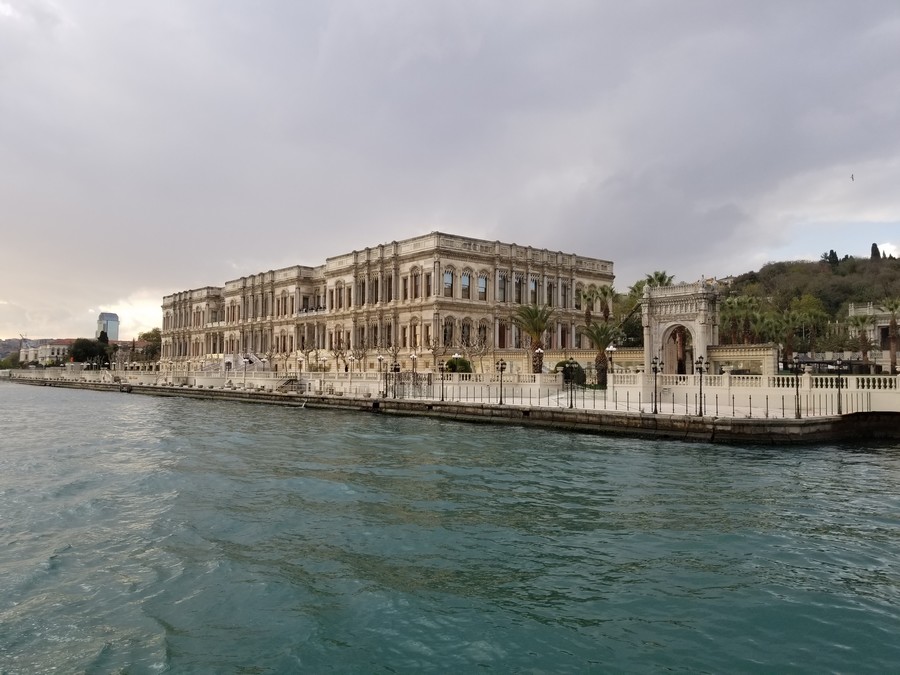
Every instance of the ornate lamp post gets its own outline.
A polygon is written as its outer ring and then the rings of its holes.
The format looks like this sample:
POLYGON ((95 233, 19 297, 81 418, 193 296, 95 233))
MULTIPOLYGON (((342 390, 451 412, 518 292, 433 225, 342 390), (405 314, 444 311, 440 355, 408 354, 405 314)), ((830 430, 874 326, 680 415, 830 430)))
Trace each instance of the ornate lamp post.
POLYGON ((704 415, 703 402, 703 374, 705 369, 708 373, 709 365, 705 360, 702 354, 695 362, 695 366, 700 377, 699 382, 699 409, 698 416, 702 417, 704 415))
POLYGON ((393 389, 393 398, 397 398, 397 380, 399 376, 400 369, 400 365, 398 362, 394 361, 391 366, 392 373, 393 389))
POLYGON ((836 361, 837 377, 837 414, 842 416, 842 402, 841 398, 842 380, 842 372, 843 360, 839 357, 836 361))
POLYGON ((614 344, 610 343, 605 350, 608 359, 607 374, 607 388, 609 388, 609 385, 612 380, 611 379, 614 375, 614 353, 616 352, 616 348, 614 344))
POLYGON ((245 390, 246 386, 246 375, 247 363, 248 365, 250 359, 246 356, 244 356, 242 360, 243 360, 243 387, 245 390))
MULTIPOLYGON (((383 371, 384 359, 383 355, 379 353, 377 356, 379 375, 380 377, 383 371)), ((384 371, 384 377, 383 375, 384 383, 384 389, 383 393, 379 391, 379 395, 386 397, 387 393, 387 384, 386 371, 384 371)))
POLYGON ((570 409, 574 407, 575 389, 574 385, 575 375, 575 360, 570 356, 565 367, 568 369, 569 379, 568 383, 569 387, 568 406, 570 409))
POLYGON ((535 357, 535 362, 540 361, 542 362, 542 355, 544 354, 544 350, 540 347, 539 347, 534 350, 535 357))
POLYGON ((506 362, 501 358, 496 364, 497 369, 500 374, 499 400, 499 404, 502 405, 503 403, 503 373, 506 368, 506 362))
POLYGON ((446 369, 446 365, 443 360, 439 362, 438 367, 440 375, 440 389, 441 397, 440 399, 443 403, 444 399, 444 373, 446 369))
POLYGON ((663 367, 663 363, 658 356, 654 356, 651 363, 651 369, 653 373, 654 381, 654 386, 653 415, 658 413, 657 401, 658 399, 657 390, 657 376, 663 367))
POLYGON ((793 363, 793 368, 795 376, 795 419, 801 419, 801 413, 799 387, 800 361, 798 356, 795 354, 792 359, 793 363))

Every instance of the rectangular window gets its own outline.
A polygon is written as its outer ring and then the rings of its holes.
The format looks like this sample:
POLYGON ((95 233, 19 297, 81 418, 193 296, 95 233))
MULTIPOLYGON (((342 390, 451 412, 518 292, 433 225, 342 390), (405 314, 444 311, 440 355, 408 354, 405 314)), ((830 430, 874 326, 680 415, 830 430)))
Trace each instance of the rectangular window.
POLYGON ((412 298, 420 298, 420 276, 417 272, 413 276, 413 293, 412 298))
POLYGON ((497 296, 497 302, 507 302, 507 281, 506 277, 501 275, 498 279, 497 296))
POLYGON ((402 278, 402 300, 407 301, 409 298, 409 281, 407 277, 402 278))
POLYGON ((401 328, 401 348, 406 348, 407 346, 407 326, 406 328, 405 326, 401 328))
POLYGON ((515 295, 514 302, 520 304, 522 303, 523 293, 523 280, 520 278, 516 278, 514 282, 514 291, 515 295))
POLYGON ((555 289, 553 283, 548 283, 547 287, 546 300, 547 298, 546 304, 551 307, 554 306, 555 298, 555 289))
POLYGON ((444 297, 453 297, 453 273, 449 271, 444 273, 444 297))
POLYGON ((470 299, 470 275, 466 273, 461 276, 461 297, 465 299, 470 299))
POLYGON ((487 278, 482 276, 478 280, 478 299, 481 301, 487 301, 487 278))
POLYGON ((538 285, 536 279, 529 279, 529 304, 538 304, 538 285))
POLYGON ((426 297, 430 297, 432 294, 432 277, 431 273, 425 273, 425 293, 426 297))

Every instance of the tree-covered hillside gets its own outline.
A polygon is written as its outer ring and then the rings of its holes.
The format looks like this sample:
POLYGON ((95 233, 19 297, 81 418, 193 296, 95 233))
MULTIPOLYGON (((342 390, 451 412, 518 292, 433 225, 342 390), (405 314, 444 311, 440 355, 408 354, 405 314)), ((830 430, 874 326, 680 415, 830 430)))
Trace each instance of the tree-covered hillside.
POLYGON ((844 319, 848 303, 879 303, 885 299, 900 297, 900 260, 892 258, 863 259, 848 257, 839 260, 834 251, 830 251, 818 262, 797 261, 769 263, 756 272, 750 272, 736 277, 728 295, 743 295, 767 300, 775 309, 788 310, 793 302, 805 295, 812 296, 820 301, 823 309, 832 320, 844 319))

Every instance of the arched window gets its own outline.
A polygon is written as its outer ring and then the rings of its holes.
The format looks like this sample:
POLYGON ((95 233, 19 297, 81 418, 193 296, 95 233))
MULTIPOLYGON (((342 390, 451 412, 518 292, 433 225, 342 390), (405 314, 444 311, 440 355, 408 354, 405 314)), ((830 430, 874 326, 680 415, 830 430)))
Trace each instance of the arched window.
POLYGON ((445 347, 449 347, 453 346, 454 338, 454 332, 455 320, 451 317, 445 317, 443 325, 443 344, 445 347))
POLYGON ((477 336, 478 344, 483 345, 488 345, 488 326, 486 321, 481 321, 478 326, 478 332, 477 336))
POLYGON ((478 277, 478 300, 483 301, 487 301, 487 277, 483 274, 478 277))
POLYGON ((471 299, 471 273, 468 271, 464 271, 461 276, 461 298, 466 299, 471 299))
POLYGON ((454 275, 453 270, 449 269, 444 272, 444 297, 452 298, 454 295, 454 275))
POLYGON ((471 320, 467 319, 461 323, 460 343, 463 345, 473 345, 473 336, 472 325, 471 320))

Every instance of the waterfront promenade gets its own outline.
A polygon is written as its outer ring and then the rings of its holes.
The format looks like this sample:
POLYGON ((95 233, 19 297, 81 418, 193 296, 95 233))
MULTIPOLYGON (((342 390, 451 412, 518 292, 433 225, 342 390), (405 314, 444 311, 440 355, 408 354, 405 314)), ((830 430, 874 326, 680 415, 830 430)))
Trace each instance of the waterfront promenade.
POLYGON ((629 374, 617 375, 609 390, 573 386, 556 375, 520 375, 500 385, 499 378, 467 374, 383 374, 315 373, 281 374, 258 372, 225 379, 204 374, 97 371, 66 372, 61 369, 13 371, 12 382, 156 395, 241 401, 303 407, 328 407, 393 414, 434 416, 477 422, 522 424, 587 432, 720 442, 783 443, 809 443, 847 439, 862 434, 870 438, 896 438, 900 413, 883 405, 882 401, 897 397, 896 378, 863 378, 844 376, 842 387, 821 377, 775 378, 789 387, 749 387, 747 377, 739 378, 737 387, 729 376, 706 377, 701 400, 698 376, 667 376, 664 387, 657 386, 656 399, 629 374), (873 380, 880 389, 871 389, 873 380))

